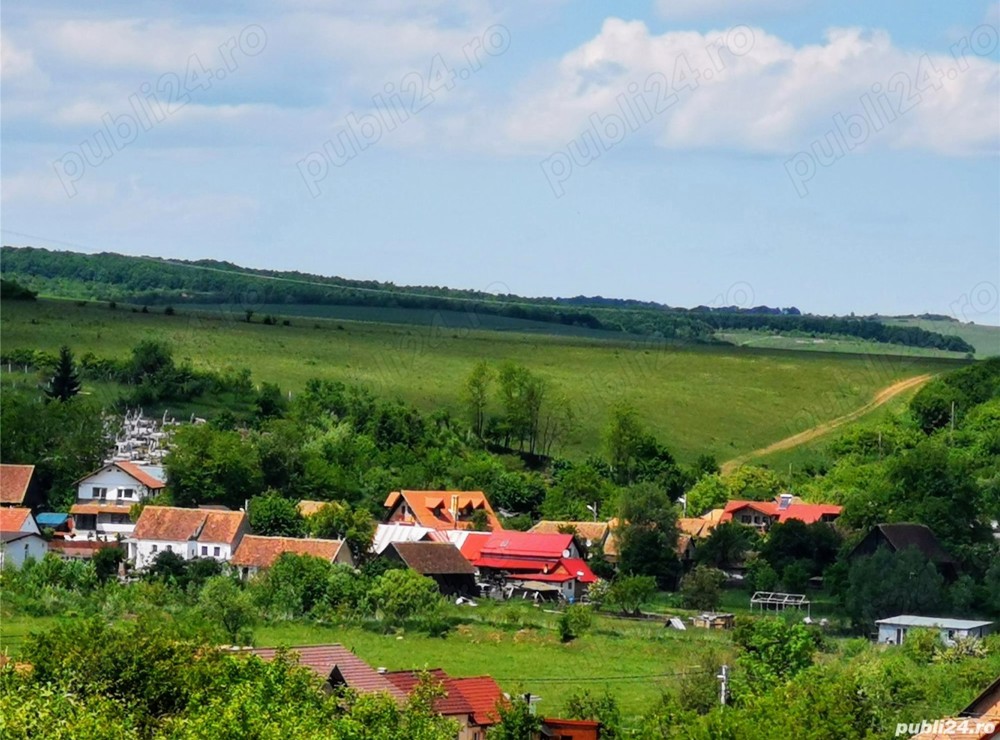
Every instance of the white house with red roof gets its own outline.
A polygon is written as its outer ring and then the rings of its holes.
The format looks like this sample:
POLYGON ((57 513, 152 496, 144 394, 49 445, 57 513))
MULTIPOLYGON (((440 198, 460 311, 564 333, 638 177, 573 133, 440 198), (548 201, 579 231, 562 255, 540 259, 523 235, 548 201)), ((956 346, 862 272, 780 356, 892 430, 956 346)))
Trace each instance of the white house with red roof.
POLYGON ((479 516, 492 532, 501 529, 501 525, 484 493, 480 491, 422 491, 402 490, 390 493, 384 505, 387 510, 386 523, 414 524, 429 529, 442 531, 451 530, 474 529, 475 520, 479 516))
POLYGON ((135 529, 130 514, 131 507, 152 497, 164 489, 166 485, 166 476, 161 466, 129 461, 115 461, 77 481, 78 492, 77 501, 70 510, 75 522, 74 538, 110 540, 131 535, 135 529))
POLYGON ((580 600, 588 586, 598 580, 581 556, 580 549, 573 534, 548 534, 512 531, 500 531, 492 534, 483 544, 473 564, 484 578, 503 581, 507 583, 539 591, 556 591, 568 601, 580 600))
POLYGON ((750 501, 736 500, 727 502, 720 521, 734 521, 746 525, 764 529, 775 523, 784 523, 791 520, 798 520, 808 524, 819 522, 832 522, 840 516, 843 507, 829 504, 813 504, 805 503, 790 494, 783 494, 771 501, 750 501))
POLYGON ((41 537, 39 528, 30 510, 22 507, 0 507, 0 567, 9 567, 20 568, 29 557, 38 560, 44 557, 48 549, 45 539, 41 537))
POLYGON ((208 558, 227 563, 232 557, 249 527, 245 513, 212 509, 192 509, 147 505, 143 509, 136 523, 133 536, 127 540, 128 556, 138 568, 149 567, 160 553, 167 551, 175 553, 184 559, 208 558))

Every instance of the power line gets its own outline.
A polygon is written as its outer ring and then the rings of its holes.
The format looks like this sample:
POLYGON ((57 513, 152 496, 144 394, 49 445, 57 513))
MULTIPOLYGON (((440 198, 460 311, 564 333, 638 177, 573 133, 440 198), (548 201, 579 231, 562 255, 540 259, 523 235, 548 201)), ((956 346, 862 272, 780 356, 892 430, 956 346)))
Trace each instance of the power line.
POLYGON ((570 677, 566 678, 558 677, 497 677, 496 681, 520 681, 538 683, 574 683, 620 681, 632 681, 669 678, 675 678, 706 674, 712 672, 706 669, 701 670, 674 672, 668 673, 596 677, 570 677))

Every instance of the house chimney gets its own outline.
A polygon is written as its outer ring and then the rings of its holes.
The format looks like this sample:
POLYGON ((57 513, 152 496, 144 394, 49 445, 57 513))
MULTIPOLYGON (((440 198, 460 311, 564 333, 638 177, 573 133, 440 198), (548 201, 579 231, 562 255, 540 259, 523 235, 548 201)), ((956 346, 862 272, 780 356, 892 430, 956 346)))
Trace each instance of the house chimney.
POLYGON ((453 521, 456 522, 458 521, 458 498, 459 498, 457 494, 453 494, 451 497, 451 512, 453 521))

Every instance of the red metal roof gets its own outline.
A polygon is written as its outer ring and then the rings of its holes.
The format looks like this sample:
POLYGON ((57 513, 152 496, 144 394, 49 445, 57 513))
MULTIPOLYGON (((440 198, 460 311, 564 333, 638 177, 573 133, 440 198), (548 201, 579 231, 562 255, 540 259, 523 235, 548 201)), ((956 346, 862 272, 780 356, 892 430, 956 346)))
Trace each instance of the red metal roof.
POLYGON ((460 550, 461 554, 469 561, 474 561, 481 557, 482 550, 491 535, 489 533, 469 532, 462 543, 460 550))
POLYGON ((496 557, 483 557, 474 561, 473 565, 480 568, 491 568, 500 570, 517 571, 536 571, 545 566, 546 561, 520 559, 496 557))
POLYGON ((34 471, 34 465, 0 464, 0 504, 9 505, 18 505, 22 504, 34 471))
POLYGON ((575 577, 582 583, 592 583, 597 581, 598 579, 584 560, 580 559, 565 558, 560 561, 560 566, 575 577))
POLYGON ((544 559, 558 559, 563 557, 565 551, 571 548, 574 536, 570 534, 547 534, 511 531, 500 531, 493 534, 484 545, 481 553, 483 557, 524 557, 544 559))

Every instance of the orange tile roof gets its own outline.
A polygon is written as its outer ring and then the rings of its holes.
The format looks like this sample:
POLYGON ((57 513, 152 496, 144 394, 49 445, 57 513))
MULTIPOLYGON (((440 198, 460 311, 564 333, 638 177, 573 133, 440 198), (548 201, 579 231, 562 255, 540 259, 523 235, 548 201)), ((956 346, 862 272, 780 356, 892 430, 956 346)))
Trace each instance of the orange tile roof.
POLYGON ((253 535, 246 535, 242 539, 230 561, 234 566, 242 566, 264 568, 270 567, 283 553, 291 553, 316 557, 333 562, 344 543, 340 540, 281 537, 269 537, 253 535))
POLYGON ((34 465, 0 464, 0 504, 22 504, 34 471, 34 465))
POLYGON ((202 542, 217 542, 233 544, 246 526, 246 515, 242 512, 236 512, 156 506, 146 506, 137 520, 134 535, 135 539, 145 539, 169 541, 185 541, 195 539, 202 542))
POLYGON ((31 513, 30 509, 17 507, 5 507, 0 509, 0 531, 9 532, 17 532, 22 530, 27 520, 31 517, 31 513))
POLYGON ((734 500, 727 502, 721 519, 725 521, 732 519, 735 512, 748 507, 767 516, 774 517, 781 523, 794 519, 808 523, 820 522, 825 515, 839 516, 842 511, 842 506, 823 504, 813 504, 793 503, 782 509, 777 501, 756 501, 734 500))
POLYGON ((448 686, 461 693, 473 711, 473 719, 476 724, 482 726, 495 724, 499 720, 497 705, 507 700, 495 680, 490 676, 481 676, 479 677, 453 678, 448 686))
POLYGON ((390 493, 385 502, 385 507, 390 509, 390 519, 402 500, 405 502, 417 524, 436 530, 464 529, 471 528, 471 522, 457 520, 452 515, 451 508, 453 496, 457 498, 456 502, 459 509, 483 509, 486 513, 491 530, 497 530, 502 528, 484 493, 480 491, 415 491, 403 490, 390 493))
POLYGON ((166 486, 165 481, 158 479, 133 462, 125 461, 116 461, 111 464, 127 473, 147 487, 153 490, 161 489, 166 486))

